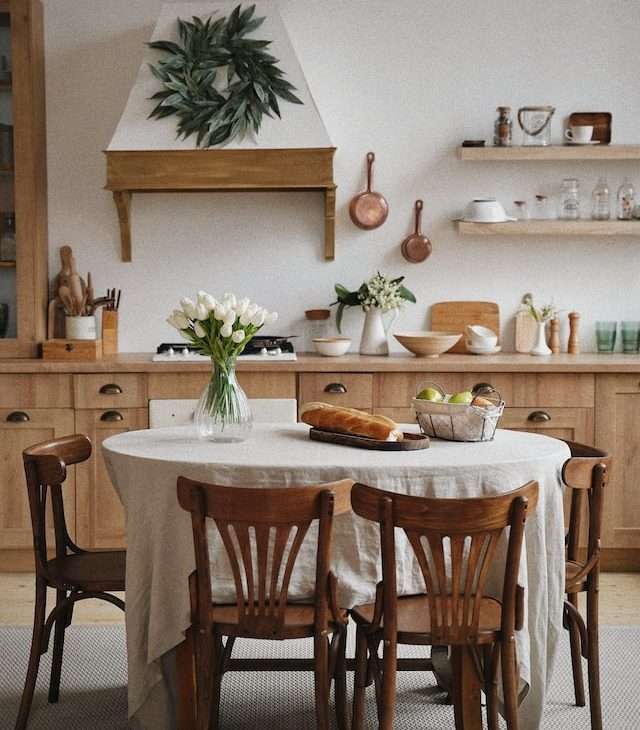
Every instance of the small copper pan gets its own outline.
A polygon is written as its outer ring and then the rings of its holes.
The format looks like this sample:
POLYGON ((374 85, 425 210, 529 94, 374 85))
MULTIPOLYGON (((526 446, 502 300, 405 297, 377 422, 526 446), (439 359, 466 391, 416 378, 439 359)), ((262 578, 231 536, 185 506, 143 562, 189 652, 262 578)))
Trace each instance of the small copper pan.
POLYGON ((415 232, 402 241, 401 250, 403 255, 406 260, 412 263, 421 263, 429 257, 432 251, 432 245, 429 239, 421 233, 421 221, 423 206, 423 200, 417 200, 415 203, 415 232))
POLYGON ((389 211, 389 207, 387 201, 380 193, 372 191, 372 169, 375 158, 374 152, 367 153, 367 190, 361 193, 352 199, 349 210, 351 219, 356 226, 365 230, 372 230, 378 228, 386 221, 389 211))

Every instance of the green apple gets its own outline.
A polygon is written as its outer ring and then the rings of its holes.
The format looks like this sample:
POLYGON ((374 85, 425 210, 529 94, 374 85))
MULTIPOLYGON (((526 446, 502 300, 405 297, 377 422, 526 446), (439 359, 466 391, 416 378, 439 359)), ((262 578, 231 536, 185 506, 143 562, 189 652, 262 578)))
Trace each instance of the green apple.
POLYGON ((473 399, 473 394, 469 391, 462 391, 452 395, 448 402, 454 404, 462 404, 469 405, 473 399))
POLYGON ((431 387, 427 387, 420 392, 416 397, 418 399, 430 401, 435 402, 439 402, 443 400, 443 396, 441 392, 436 389, 431 387))

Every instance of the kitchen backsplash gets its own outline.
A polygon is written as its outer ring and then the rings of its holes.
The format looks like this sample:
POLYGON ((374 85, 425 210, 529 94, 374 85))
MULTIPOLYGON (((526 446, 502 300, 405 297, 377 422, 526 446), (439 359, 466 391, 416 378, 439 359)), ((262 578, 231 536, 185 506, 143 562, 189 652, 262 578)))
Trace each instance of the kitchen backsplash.
MULTIPOLYGON (((104 190, 105 170, 103 151, 118 120, 162 0, 45 1, 46 24, 51 270, 57 270, 59 245, 72 244, 81 271, 92 270, 97 287, 115 284, 124 290, 120 319, 120 346, 123 351, 150 350, 173 334, 164 321, 172 304, 190 288, 221 292, 227 289, 246 294, 279 312, 278 333, 302 335, 304 310, 330 303, 335 281, 353 289, 378 269, 392 275, 404 274, 419 303, 405 308, 395 326, 400 330, 425 328, 430 303, 451 299, 487 299, 500 304, 505 350, 513 349, 512 316, 524 291, 533 291, 538 301, 553 300, 561 310, 563 346, 567 338, 566 312, 580 310, 583 350, 593 350, 595 319, 640 319, 640 241, 622 238, 459 238, 451 222, 471 197, 494 195, 510 209, 514 200, 557 193, 563 177, 578 176, 587 195, 603 174, 614 191, 626 175, 640 188, 638 163, 474 163, 456 160, 455 147, 465 138, 492 138, 496 105, 555 104, 552 138, 559 143, 564 119, 572 111, 612 111, 614 143, 640 142, 640 96, 634 93, 640 61, 636 30, 640 21, 640 5, 632 3, 581 4, 580 14, 565 16, 558 4, 497 1, 479 4, 409 0, 398 3, 352 0, 281 1, 277 3, 324 122, 336 147, 335 176, 338 187, 336 261, 323 261, 323 202, 321 194, 190 194, 134 197, 132 264, 120 263, 118 221, 110 194, 104 190), (369 233, 355 228, 348 215, 350 197, 363 189, 365 153, 376 150, 376 185, 389 201, 390 215, 383 227, 369 233), (428 261, 413 266, 402 258, 399 245, 411 230, 413 202, 424 199, 423 229, 434 245, 428 261)), ((364 315, 354 308, 345 314, 345 330, 357 346, 364 315)))

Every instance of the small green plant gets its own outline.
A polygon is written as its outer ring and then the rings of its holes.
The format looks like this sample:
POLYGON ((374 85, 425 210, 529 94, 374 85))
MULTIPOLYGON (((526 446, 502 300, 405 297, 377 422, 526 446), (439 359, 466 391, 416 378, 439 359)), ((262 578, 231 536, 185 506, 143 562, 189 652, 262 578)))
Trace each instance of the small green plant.
POLYGON ((560 310, 557 309, 553 303, 546 304, 541 307, 535 307, 533 297, 532 293, 527 293, 522 297, 521 304, 521 309, 528 312, 533 319, 538 322, 545 322, 556 317, 560 310))

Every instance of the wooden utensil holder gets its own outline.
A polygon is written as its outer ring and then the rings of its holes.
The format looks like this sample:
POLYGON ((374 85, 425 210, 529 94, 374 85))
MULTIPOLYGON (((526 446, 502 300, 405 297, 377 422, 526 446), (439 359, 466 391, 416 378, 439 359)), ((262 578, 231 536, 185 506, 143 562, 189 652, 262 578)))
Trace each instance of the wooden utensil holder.
POLYGON ((102 313, 102 346, 104 355, 114 355, 119 352, 118 345, 118 312, 115 310, 108 310, 104 309, 102 313))

